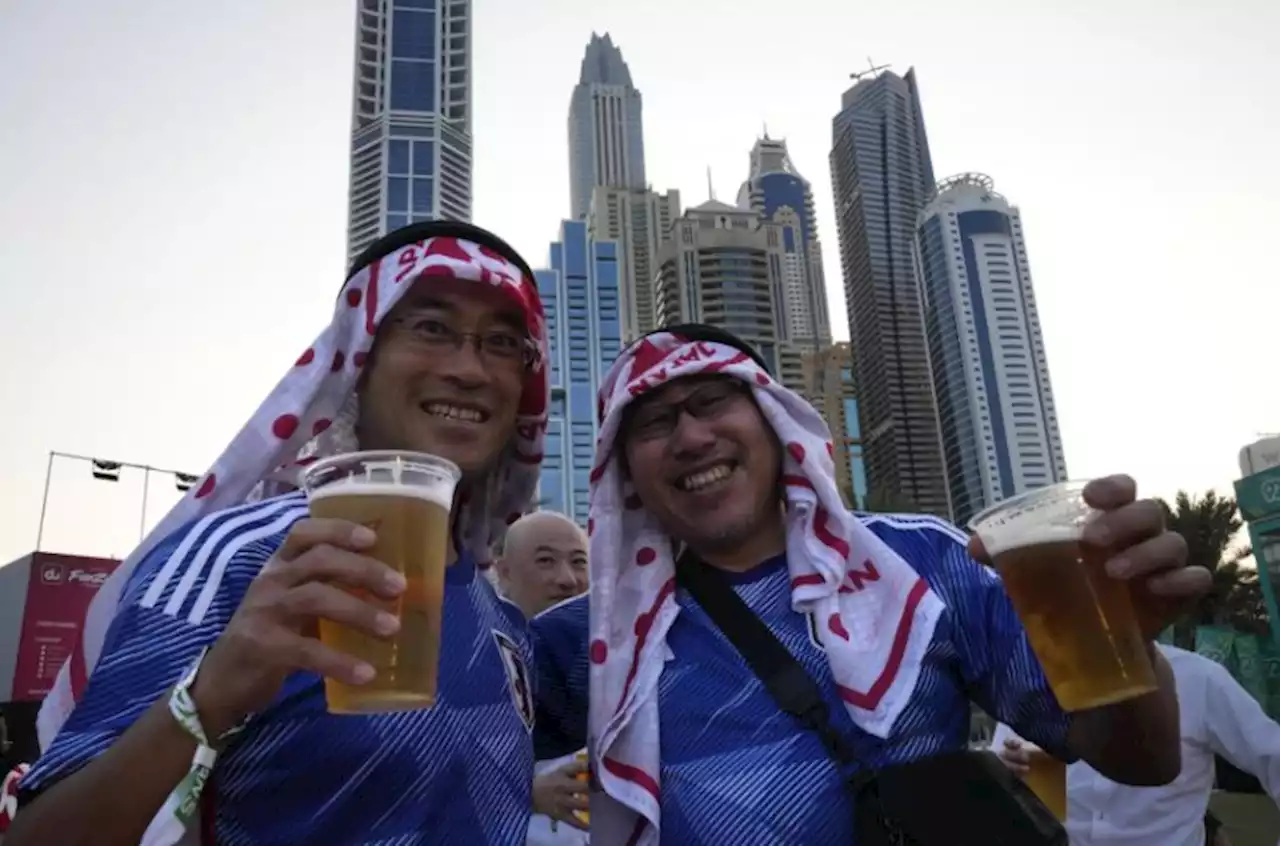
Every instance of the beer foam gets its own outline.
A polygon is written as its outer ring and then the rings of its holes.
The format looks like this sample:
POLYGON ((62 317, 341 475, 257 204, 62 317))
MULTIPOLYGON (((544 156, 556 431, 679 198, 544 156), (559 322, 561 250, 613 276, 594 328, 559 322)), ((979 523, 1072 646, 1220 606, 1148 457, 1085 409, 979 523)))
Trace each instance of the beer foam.
POLYGON ((444 479, 436 480, 427 484, 414 484, 386 482, 370 482, 358 477, 350 477, 332 482, 314 490, 310 495, 311 502, 338 496, 381 496, 411 498, 427 502, 448 510, 452 508, 454 484, 450 480, 444 479))
POLYGON ((1095 513, 1083 501, 1076 486, 1067 489, 1049 488, 1028 493, 991 508, 971 521, 970 527, 982 540, 988 554, 995 556, 1014 549, 1049 543, 1079 541, 1085 526, 1095 513))
POLYGON ((1036 524, 1027 524, 1018 526, 1005 526, 992 529, 984 526, 978 533, 989 556, 993 557, 1015 549, 1052 543, 1080 541, 1083 531, 1083 524, 1077 527, 1036 524))

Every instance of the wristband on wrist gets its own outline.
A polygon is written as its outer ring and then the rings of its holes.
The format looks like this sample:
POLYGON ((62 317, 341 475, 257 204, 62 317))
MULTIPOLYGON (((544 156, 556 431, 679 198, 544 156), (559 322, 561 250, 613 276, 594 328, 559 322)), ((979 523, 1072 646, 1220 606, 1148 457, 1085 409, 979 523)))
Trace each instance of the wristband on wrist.
POLYGON ((186 675, 172 690, 168 703, 169 712, 176 722, 198 743, 189 772, 170 795, 169 804, 175 807, 174 813, 180 823, 186 826, 194 816, 198 808, 201 794, 218 756, 218 751, 225 743, 243 730, 249 721, 248 716, 239 723, 211 740, 203 727, 191 691, 193 685, 207 651, 207 647, 199 654, 186 675))

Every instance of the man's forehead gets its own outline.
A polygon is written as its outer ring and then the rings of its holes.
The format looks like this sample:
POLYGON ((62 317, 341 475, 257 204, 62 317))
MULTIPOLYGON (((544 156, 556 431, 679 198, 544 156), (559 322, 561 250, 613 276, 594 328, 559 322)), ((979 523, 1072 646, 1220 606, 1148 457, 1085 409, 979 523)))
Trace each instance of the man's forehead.
POLYGON ((546 546, 558 551, 586 551, 587 541, 585 534, 578 525, 566 516, 553 511, 540 511, 524 516, 508 529, 508 545, 517 549, 532 552, 540 546, 546 546))
POLYGON ((515 294, 506 286, 439 276, 418 279, 397 305, 397 311, 430 310, 469 316, 477 320, 508 323, 522 328, 525 322, 524 310, 516 300, 515 294))

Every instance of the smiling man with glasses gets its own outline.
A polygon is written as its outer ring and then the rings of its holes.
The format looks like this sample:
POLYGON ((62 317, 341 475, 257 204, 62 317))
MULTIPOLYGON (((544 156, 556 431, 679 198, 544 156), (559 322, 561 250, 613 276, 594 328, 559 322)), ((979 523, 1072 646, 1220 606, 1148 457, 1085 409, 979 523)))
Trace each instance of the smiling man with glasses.
MULTIPOLYGON (((627 846, 753 844, 780 846, 874 846, 891 841, 854 828, 856 810, 875 807, 852 796, 855 775, 966 749, 971 699, 1045 748, 1083 758, 1122 781, 1155 784, 1177 773, 1176 698, 1166 671, 1161 691, 1130 703, 1069 716, 1059 708, 998 579, 971 555, 967 536, 942 520, 924 516, 857 515, 846 511, 836 487, 830 433, 813 406, 774 380, 759 353, 733 335, 710 326, 685 324, 651 333, 623 352, 604 381, 599 398, 601 429, 590 482, 590 636, 577 638, 590 669, 589 761, 601 791, 592 796, 592 839, 627 846)), ((1207 587, 1207 572, 1184 569, 1185 553, 1146 502, 1135 502, 1132 480, 1117 476, 1093 483, 1086 492, 1138 579, 1169 600, 1193 599, 1207 587)), ((924 811, 945 807, 946 795, 920 796, 924 811)), ((983 820, 965 831, 981 838, 983 820)), ((563 615, 572 601, 544 616, 563 615)))
POLYGON ((499 598, 481 571, 512 520, 528 507, 536 488, 549 391, 544 364, 545 324, 531 270, 511 247, 483 229, 455 222, 417 224, 381 238, 358 259, 338 298, 332 321, 303 353, 211 469, 96 595, 81 645, 40 713, 43 756, 20 784, 21 807, 5 846, 149 846, 283 843, 513 846, 523 841, 530 813, 534 762, 531 639, 521 611, 499 598), (317 621, 330 619, 379 638, 394 634, 400 623, 378 606, 404 593, 405 579, 368 555, 372 531, 348 522, 308 518, 305 497, 296 490, 300 468, 319 457, 375 449, 412 450, 442 456, 461 468, 444 588, 438 695, 431 709, 340 717, 327 712, 322 677, 357 685, 370 680, 372 668, 319 642, 317 621), (190 709, 175 714, 180 692, 193 705, 199 733, 190 728, 190 709), (192 758, 212 768, 205 783, 192 758))

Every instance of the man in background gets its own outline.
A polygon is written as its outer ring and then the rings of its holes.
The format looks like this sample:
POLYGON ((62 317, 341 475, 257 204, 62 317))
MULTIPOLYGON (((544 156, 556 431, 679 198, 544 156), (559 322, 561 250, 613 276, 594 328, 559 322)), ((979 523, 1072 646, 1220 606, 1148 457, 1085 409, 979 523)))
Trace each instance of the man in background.
MULTIPOLYGON (((566 516, 552 511, 537 511, 522 517, 509 528, 502 555, 495 564, 501 593, 530 619, 550 607, 585 592, 588 586, 587 539, 582 529, 566 516)), ((586 813, 588 787, 583 777, 587 764, 577 754, 536 763, 533 790, 534 815, 530 822, 527 846, 576 846, 589 843, 586 823, 574 813, 586 813)))
MULTIPOLYGON (((1081 761, 1067 767, 1067 828, 1073 846, 1199 846, 1223 842, 1212 838, 1221 831, 1206 832, 1206 813, 1215 778, 1215 753, 1257 777, 1273 800, 1280 802, 1280 726, 1266 715, 1257 701, 1218 663, 1197 654, 1162 644, 1158 645, 1173 671, 1180 706, 1182 769, 1175 781, 1160 787, 1130 787, 1109 780, 1081 761)), ((1018 738, 1001 725, 991 747, 1012 770, 1024 774, 1030 759, 1018 738)))
POLYGON ((499 586, 503 595, 522 610, 526 618, 530 619, 555 604, 583 593, 587 590, 587 539, 581 528, 565 515, 552 511, 537 511, 522 517, 511 525, 505 541, 503 554, 496 563, 499 586))

